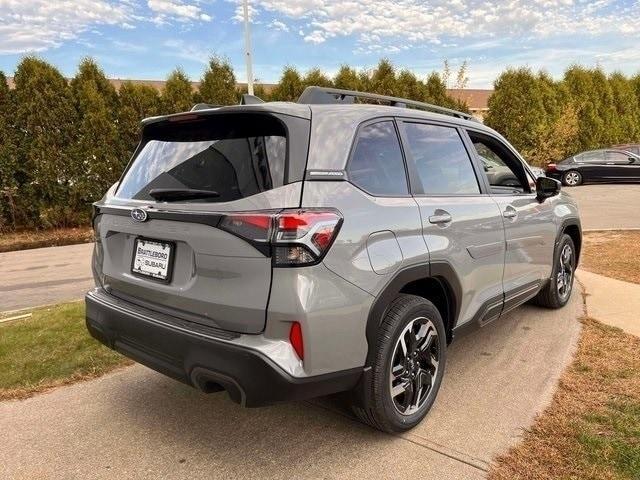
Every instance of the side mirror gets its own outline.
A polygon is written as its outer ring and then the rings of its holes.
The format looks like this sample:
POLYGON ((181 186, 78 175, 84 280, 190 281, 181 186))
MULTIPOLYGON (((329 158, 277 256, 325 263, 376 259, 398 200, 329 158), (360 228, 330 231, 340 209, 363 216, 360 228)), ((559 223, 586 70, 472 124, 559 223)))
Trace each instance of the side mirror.
POLYGON ((536 177, 536 185, 537 199, 541 202, 548 198, 555 196, 559 194, 561 190, 561 182, 552 178, 544 176, 536 177))
POLYGON ((630 164, 636 163, 636 158, 634 157, 628 157, 628 160, 630 164))

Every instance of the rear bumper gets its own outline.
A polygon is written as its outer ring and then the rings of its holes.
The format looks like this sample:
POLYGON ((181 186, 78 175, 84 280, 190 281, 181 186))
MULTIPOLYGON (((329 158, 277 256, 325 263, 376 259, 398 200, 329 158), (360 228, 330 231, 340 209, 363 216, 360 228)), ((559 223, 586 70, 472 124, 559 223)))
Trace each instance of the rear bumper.
POLYGON ((545 174, 546 176, 560 181, 561 179, 562 181, 562 176, 564 172, 560 171, 556 171, 552 172, 545 172, 545 174))
POLYGON ((100 288, 86 294, 86 325, 92 336, 109 347, 155 370, 206 392, 227 390, 232 400, 244 406, 253 407, 285 401, 298 400, 330 394, 351 389, 356 385, 362 374, 362 367, 311 377, 293 377, 277 365, 262 352, 234 344, 233 339, 239 335, 162 316, 154 317, 154 312, 139 307, 111 296, 100 288))

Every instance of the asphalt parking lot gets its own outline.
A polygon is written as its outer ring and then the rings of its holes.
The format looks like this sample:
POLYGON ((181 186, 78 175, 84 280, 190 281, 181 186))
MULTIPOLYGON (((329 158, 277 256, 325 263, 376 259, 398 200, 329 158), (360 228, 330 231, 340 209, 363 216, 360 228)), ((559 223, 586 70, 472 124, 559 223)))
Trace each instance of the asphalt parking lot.
POLYGON ((563 187, 565 191, 575 198, 579 206, 583 229, 587 230, 602 229, 617 229, 640 228, 640 214, 638 210, 640 203, 640 184, 603 185, 597 184, 595 185, 583 185, 571 188, 563 187))

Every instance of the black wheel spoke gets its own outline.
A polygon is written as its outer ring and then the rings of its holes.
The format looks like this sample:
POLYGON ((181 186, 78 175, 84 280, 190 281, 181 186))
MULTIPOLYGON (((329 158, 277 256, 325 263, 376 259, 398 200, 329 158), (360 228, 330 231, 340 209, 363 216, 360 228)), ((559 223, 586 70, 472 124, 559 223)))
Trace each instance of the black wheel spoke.
POLYGON ((420 374, 421 384, 427 391, 430 390, 433 381, 433 377, 429 371, 422 369, 421 370, 420 374))
POLYGON ((414 385, 413 381, 408 381, 404 392, 404 396, 402 400, 402 404, 403 412, 406 412, 412 404, 414 393, 414 385))
POLYGON ((413 353, 417 350, 418 342, 415 332, 414 332, 412 328, 409 332, 409 334, 408 353, 413 353))
POLYGON ((420 347, 420 351, 424 354, 424 353, 428 353, 432 349, 437 336, 435 333, 435 330, 430 329, 427 333, 424 341, 420 347))

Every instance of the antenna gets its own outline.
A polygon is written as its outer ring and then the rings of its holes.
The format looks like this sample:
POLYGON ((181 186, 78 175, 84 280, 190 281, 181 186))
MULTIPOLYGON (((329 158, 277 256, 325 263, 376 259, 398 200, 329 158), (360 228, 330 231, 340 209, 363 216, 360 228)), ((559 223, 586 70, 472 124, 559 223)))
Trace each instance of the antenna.
POLYGON ((248 95, 254 95, 253 83, 252 62, 251 41, 250 28, 249 15, 248 4, 248 0, 244 0, 243 3, 244 20, 245 46, 245 54, 247 77, 248 95))

